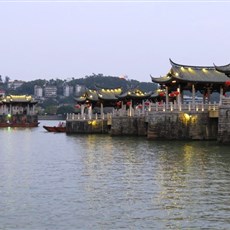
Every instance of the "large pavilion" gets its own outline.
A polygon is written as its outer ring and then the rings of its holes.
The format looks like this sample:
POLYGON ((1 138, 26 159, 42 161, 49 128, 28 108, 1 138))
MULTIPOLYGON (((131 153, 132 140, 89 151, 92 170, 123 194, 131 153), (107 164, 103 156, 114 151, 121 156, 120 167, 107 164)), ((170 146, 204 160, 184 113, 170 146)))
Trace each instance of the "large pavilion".
POLYGON ((203 103, 210 103, 210 97, 213 92, 218 92, 220 96, 219 101, 220 104, 226 92, 230 91, 230 65, 220 66, 194 66, 188 65, 178 64, 174 62, 170 59, 171 68, 168 73, 164 76, 155 78, 151 76, 152 82, 159 84, 161 88, 165 91, 165 101, 167 106, 169 102, 171 97, 175 96, 178 103, 184 103, 184 91, 189 90, 192 94, 192 103, 195 104, 196 92, 199 91, 203 96, 203 103))

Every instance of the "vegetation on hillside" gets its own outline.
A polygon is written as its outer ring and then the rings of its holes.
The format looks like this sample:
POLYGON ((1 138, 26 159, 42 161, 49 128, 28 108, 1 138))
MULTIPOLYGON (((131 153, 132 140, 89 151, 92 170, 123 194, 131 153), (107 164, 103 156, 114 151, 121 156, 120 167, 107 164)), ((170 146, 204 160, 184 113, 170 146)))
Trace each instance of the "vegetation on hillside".
POLYGON ((34 86, 37 85, 43 87, 47 85, 57 86, 57 98, 52 98, 46 99, 38 104, 41 109, 41 113, 54 114, 63 114, 73 112, 75 102, 74 101, 74 94, 69 97, 63 97, 63 87, 66 83, 67 85, 75 87, 76 85, 80 85, 90 89, 95 89, 96 87, 107 88, 116 88, 121 87, 125 91, 129 89, 137 88, 145 92, 153 91, 157 89, 157 85, 151 82, 140 82, 136 80, 125 80, 127 79, 111 76, 105 76, 102 74, 92 74, 92 75, 81 78, 76 79, 74 78, 66 80, 58 79, 49 79, 51 80, 40 79, 24 82, 19 88, 13 89, 7 87, 7 83, 9 82, 9 77, 5 78, 5 82, 0 79, 0 87, 6 91, 6 94, 21 94, 34 95, 34 86))

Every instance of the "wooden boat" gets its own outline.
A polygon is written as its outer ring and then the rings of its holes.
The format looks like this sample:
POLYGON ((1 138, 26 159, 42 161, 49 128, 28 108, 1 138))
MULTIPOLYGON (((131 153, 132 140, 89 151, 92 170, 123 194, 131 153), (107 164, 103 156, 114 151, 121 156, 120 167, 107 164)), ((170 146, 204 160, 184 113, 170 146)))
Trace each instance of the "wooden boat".
POLYGON ((5 128, 7 127, 18 128, 16 127, 21 128, 29 128, 38 127, 39 123, 39 122, 23 123, 12 123, 2 122, 4 123, 0 123, 0 128, 5 128))
POLYGON ((43 128, 49 132, 66 132, 66 127, 64 126, 43 126, 43 128))

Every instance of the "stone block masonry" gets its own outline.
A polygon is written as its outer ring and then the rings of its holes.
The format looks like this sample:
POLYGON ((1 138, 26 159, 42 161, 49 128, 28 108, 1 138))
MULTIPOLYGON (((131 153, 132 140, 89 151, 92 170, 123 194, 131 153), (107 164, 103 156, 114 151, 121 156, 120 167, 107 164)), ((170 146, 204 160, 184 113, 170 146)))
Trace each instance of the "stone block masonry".
POLYGON ((220 143, 226 143, 230 144, 230 98, 229 101, 219 107, 215 114, 210 112, 209 110, 203 111, 195 111, 197 110, 183 112, 179 111, 152 111, 144 116, 113 116, 109 119, 99 119, 91 120, 75 119, 70 119, 66 121, 67 133, 72 134, 76 133, 95 134, 108 134, 112 136, 120 136, 124 135, 135 136, 145 136, 151 140, 216 140, 220 143))
POLYGON ((216 140, 217 138, 218 123, 218 119, 210 118, 208 112, 191 112, 187 113, 172 111, 174 112, 150 112, 148 119, 148 129, 147 138, 152 140, 156 139, 169 140, 216 140))
POLYGON ((66 133, 71 134, 107 134, 109 129, 109 127, 107 124, 107 120, 72 120, 70 121, 66 121, 66 133))
POLYGON ((110 135, 115 136, 129 135, 138 136, 147 136, 147 125, 148 125, 145 120, 145 117, 134 117, 124 116, 122 117, 113 117, 112 119, 112 123, 110 131, 110 135))

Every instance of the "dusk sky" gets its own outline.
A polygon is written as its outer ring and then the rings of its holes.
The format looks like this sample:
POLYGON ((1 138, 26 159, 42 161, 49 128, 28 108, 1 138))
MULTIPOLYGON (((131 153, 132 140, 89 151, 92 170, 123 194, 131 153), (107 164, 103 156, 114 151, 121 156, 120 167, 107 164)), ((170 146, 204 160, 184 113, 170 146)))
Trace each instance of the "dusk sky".
POLYGON ((170 67, 169 58, 178 63, 192 65, 225 65, 230 63, 230 2, 187 2, 183 3, 175 2, 86 2, 69 1, 65 2, 46 1, 36 2, 4 2, 0 1, 0 29, 1 33, 0 46, 0 73, 2 77, 9 76, 11 80, 23 80, 28 81, 36 79, 55 79, 80 78, 88 75, 101 73, 105 75, 116 76, 127 75, 129 79, 151 82, 150 74, 155 77, 162 76, 167 73, 170 67))

